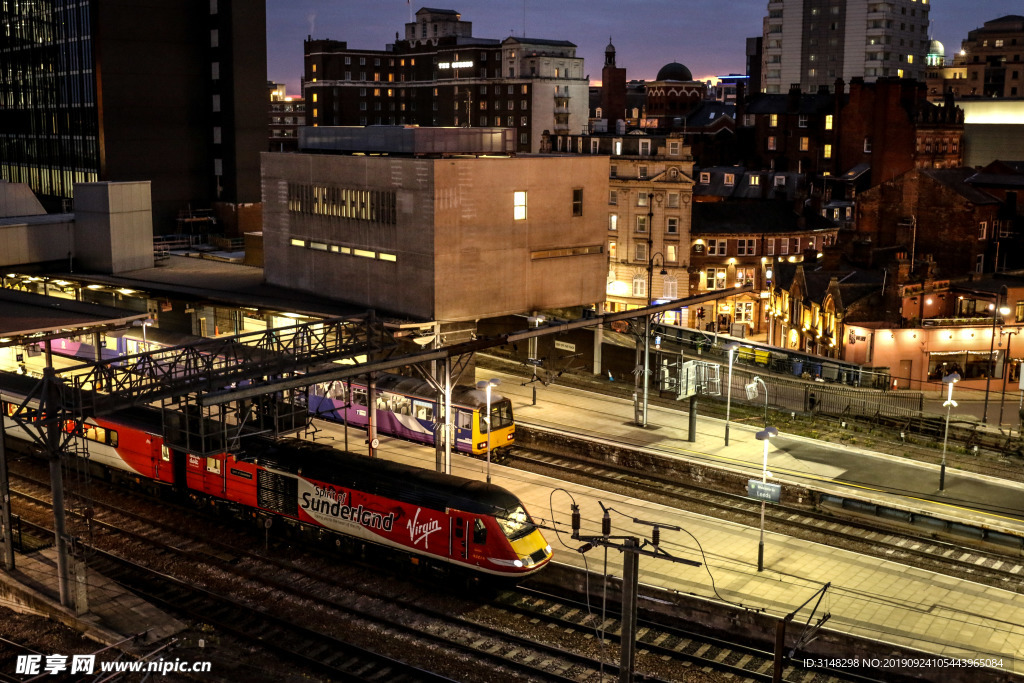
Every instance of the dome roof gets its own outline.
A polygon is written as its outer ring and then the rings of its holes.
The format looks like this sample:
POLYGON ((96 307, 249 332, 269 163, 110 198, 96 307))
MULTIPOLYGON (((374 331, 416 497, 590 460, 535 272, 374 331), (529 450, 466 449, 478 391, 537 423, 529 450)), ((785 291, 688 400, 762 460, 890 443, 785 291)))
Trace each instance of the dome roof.
POLYGON ((940 41, 936 40, 931 40, 929 44, 928 50, 927 54, 934 55, 945 56, 945 50, 943 45, 940 41))
POLYGON ((677 62, 672 62, 662 67, 657 74, 656 81, 693 81, 691 71, 685 66, 677 62))

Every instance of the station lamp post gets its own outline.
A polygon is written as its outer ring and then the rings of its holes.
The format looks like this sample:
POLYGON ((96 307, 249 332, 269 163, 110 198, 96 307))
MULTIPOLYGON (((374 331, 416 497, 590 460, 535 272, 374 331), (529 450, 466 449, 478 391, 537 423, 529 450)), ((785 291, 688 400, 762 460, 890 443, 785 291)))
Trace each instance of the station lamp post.
MULTIPOLYGON (((767 465, 769 441, 773 437, 778 435, 778 429, 767 425, 764 429, 756 433, 756 438, 763 442, 763 456, 762 483, 766 483, 768 477, 772 475, 767 469, 767 465)), ((762 499, 761 509, 760 536, 758 554, 758 572, 763 571, 764 544, 764 536, 766 501, 762 499)))
POLYGON ((727 400, 727 409, 725 423, 725 431, 724 440, 725 446, 729 446, 731 404, 732 382, 734 358, 735 353, 740 345, 734 342, 729 344, 726 348, 728 355, 729 370, 728 375, 727 400))
POLYGON ((961 379, 960 374, 954 371, 942 378, 942 382, 948 385, 947 398, 943 405, 947 409, 941 466, 940 467, 940 483, 939 490, 944 492, 944 486, 946 463, 946 454, 948 438, 948 433, 951 407, 957 407, 957 403, 952 399, 953 385, 961 379))
MULTIPOLYGON (((1021 330, 1017 329, 1012 331, 1000 332, 1000 336, 1007 335, 1007 346, 1006 353, 1003 364, 1003 382, 1000 401, 999 422, 998 424, 1001 429, 1004 410, 1007 378, 1009 368, 1008 367, 1011 357, 1011 344, 1013 336, 1019 334, 1021 330)), ((1012 434, 1012 427, 1010 431, 1012 434)))
MULTIPOLYGON (((639 426, 647 427, 649 387, 650 359, 651 315, 645 315, 643 368, 642 381, 643 385, 642 390, 643 399, 641 416, 639 426)), ((662 268, 659 275, 664 276, 668 274, 664 266, 664 256, 659 252, 655 254, 649 252, 653 245, 653 240, 649 236, 648 243, 649 258, 648 262, 647 305, 651 306, 653 302, 653 273, 656 257, 662 256, 662 268)), ((651 236, 652 232, 649 221, 648 234, 651 236)), ((649 198, 649 202, 653 202, 653 193, 649 198)))
POLYGON ((987 424, 987 414, 989 402, 991 378, 994 373, 995 365, 994 359, 996 330, 997 320, 1001 323, 1002 317, 1010 314, 1010 309, 1003 304, 1004 300, 1004 296, 1008 290, 1007 285, 1002 285, 998 295, 996 301, 992 306, 992 328, 989 359, 982 421, 987 424))
POLYGON ((486 391, 486 421, 487 425, 486 442, 486 483, 491 484, 490 468, 491 434, 492 417, 491 412, 491 388, 500 385, 500 379, 491 379, 487 381, 480 380, 477 384, 477 388, 486 391))

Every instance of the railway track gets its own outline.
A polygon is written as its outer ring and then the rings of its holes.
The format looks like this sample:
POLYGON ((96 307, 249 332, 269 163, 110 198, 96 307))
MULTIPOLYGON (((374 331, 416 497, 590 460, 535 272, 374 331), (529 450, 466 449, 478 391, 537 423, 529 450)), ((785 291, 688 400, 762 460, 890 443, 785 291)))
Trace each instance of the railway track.
MULTIPOLYGON (((883 558, 1017 592, 1024 593, 1024 558, 959 545, 895 529, 882 529, 875 523, 863 522, 782 504, 766 505, 766 528, 779 533, 852 550, 862 554, 883 558)), ((756 527, 760 524, 761 504, 744 496, 686 484, 671 478, 566 455, 553 455, 514 447, 503 464, 515 466, 528 466, 530 470, 570 478, 590 486, 618 492, 756 527)))
MULTIPOLYGON (((483 603, 452 596, 439 598, 436 592, 399 581, 372 582, 350 567, 337 568, 337 558, 288 547, 289 561, 252 550, 253 536, 235 525, 201 519, 164 502, 144 501, 118 490, 102 491, 88 521, 96 548, 117 537, 132 556, 153 558, 144 566, 105 549, 89 558, 90 565, 143 594, 147 599, 245 639, 275 649, 310 668, 337 677, 351 676, 354 670, 387 671, 387 680, 445 680, 392 658, 373 660, 373 653, 344 655, 340 636, 314 629, 292 616, 265 612, 262 604, 299 604, 307 615, 314 604, 319 622, 341 619, 373 632, 376 639, 403 643, 403 650, 439 650, 447 660, 472 661, 473 670, 490 672, 484 680, 582 681, 601 675, 617 676, 619 618, 611 612, 602 620, 570 600, 549 595, 541 596, 522 588, 499 592, 497 598, 483 603), (142 504, 149 511, 140 515, 121 506, 142 504), (191 568, 189 580, 179 577, 181 564, 191 568), (291 627, 301 638, 278 636, 291 627), (256 606, 248 599, 253 593, 262 597, 256 606), (235 585, 229 589, 223 585, 226 574, 235 585)), ((770 681, 771 654, 650 623, 641 625, 636 680, 687 680, 691 672, 729 676, 729 680, 770 681)), ((47 483, 15 471, 15 495, 24 504, 34 505, 44 518, 48 512, 47 483)), ((838 680, 827 674, 788 667, 786 679, 813 682, 838 680)), ((453 675, 460 680, 473 680, 461 672, 453 675)), ((271 549, 282 553, 287 549, 281 544, 271 549)))

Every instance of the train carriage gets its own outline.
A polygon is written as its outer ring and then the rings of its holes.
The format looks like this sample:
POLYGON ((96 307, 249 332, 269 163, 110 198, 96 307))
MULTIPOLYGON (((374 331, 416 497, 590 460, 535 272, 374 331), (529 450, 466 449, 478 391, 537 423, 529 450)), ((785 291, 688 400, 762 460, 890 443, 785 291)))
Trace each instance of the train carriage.
MULTIPOLYGON (((435 443, 437 407, 437 392, 426 382, 417 378, 384 374, 375 382, 377 432, 431 445, 435 443)), ((491 395, 491 429, 488 434, 486 393, 482 390, 457 384, 452 389, 452 418, 455 450, 480 455, 487 451, 489 437, 491 452, 514 445, 515 428, 510 400, 495 393, 491 395)), ((315 416, 360 427, 368 426, 368 388, 364 381, 351 380, 313 385, 309 395, 310 411, 315 416)))

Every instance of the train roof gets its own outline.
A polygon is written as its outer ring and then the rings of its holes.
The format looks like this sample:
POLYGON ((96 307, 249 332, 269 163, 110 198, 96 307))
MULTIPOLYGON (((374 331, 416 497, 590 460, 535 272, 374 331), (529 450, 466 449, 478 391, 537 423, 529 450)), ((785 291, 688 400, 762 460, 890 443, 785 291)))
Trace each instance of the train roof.
MULTIPOLYGON (((376 390, 411 395, 433 401, 437 401, 437 393, 426 381, 419 378, 383 373, 377 376, 376 390)), ((473 386, 461 385, 453 385, 451 402, 462 405, 477 408, 486 406, 486 392, 473 386)), ((494 404, 504 400, 504 396, 492 391, 490 403, 494 404)))
POLYGON ((276 441, 253 439, 244 447, 244 458, 254 460, 259 464, 319 481, 437 510, 452 508, 472 513, 489 515, 513 510, 522 505, 514 494, 499 486, 403 464, 342 451, 327 445, 296 439, 284 439, 276 441))

